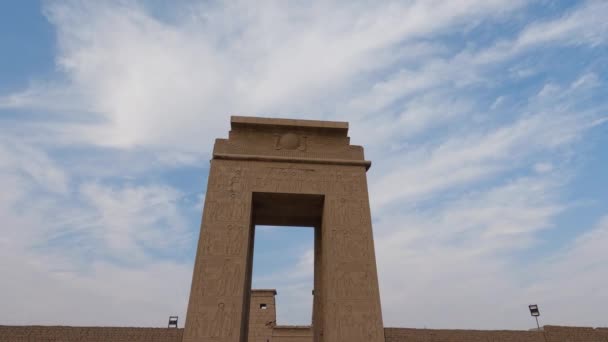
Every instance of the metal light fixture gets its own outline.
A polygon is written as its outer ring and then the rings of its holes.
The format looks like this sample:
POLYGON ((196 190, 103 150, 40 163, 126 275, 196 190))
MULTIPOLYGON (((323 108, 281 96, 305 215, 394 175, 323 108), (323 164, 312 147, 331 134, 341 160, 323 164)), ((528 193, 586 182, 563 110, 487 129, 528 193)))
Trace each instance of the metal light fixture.
POLYGON ((171 316, 169 317, 168 328, 178 328, 178 316, 171 316))
POLYGON ((529 305, 529 309, 531 314, 531 316, 535 317, 537 325, 538 330, 540 330, 539 322, 538 321, 538 317, 540 316, 540 312, 538 306, 539 305, 534 304, 533 305, 529 305))

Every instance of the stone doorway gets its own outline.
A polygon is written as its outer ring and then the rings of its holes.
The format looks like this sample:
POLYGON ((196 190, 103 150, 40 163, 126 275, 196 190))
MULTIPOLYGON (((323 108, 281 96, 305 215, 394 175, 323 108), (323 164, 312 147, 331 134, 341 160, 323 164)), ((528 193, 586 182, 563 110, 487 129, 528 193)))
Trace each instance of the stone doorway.
MULTIPOLYGON (((324 195, 306 194, 272 193, 253 193, 253 209, 252 222, 254 227, 252 233, 255 241, 256 226, 267 226, 282 227, 278 229, 290 229, 285 227, 299 227, 296 229, 311 229, 313 237, 312 242, 314 250, 314 270, 320 270, 322 233, 321 233, 324 199, 324 195)), ((320 305, 314 295, 314 289, 321 287, 320 272, 313 272, 313 280, 308 295, 312 294, 312 309, 306 325, 314 325, 315 317, 315 308, 320 305)), ((252 262, 257 252, 255 248, 253 248, 252 262)), ((248 317, 250 322, 254 317, 248 317)), ((271 287, 276 288, 273 284, 271 287)))
POLYGON ((183 341, 188 342, 216 341, 246 342, 248 338, 248 320, 251 291, 252 260, 255 225, 310 226, 315 228, 315 256, 313 314, 313 333, 315 342, 377 342, 384 341, 366 178, 366 171, 370 163, 363 159, 363 148, 349 144, 347 123, 317 121, 232 117, 229 139, 217 139, 211 165, 183 341))

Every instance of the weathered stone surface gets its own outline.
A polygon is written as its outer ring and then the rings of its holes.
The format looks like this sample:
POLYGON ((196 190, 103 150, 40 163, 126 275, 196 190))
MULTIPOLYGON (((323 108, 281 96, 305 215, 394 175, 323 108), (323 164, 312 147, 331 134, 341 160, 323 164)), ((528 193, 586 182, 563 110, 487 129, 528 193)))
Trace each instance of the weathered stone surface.
POLYGON ((97 327, 76 327, 54 326, 0 326, 0 342, 180 342, 183 334, 183 329, 153 328, 97 327))
MULTIPOLYGON (((531 342, 608 342, 608 328, 545 326, 543 331, 518 331, 506 330, 502 331, 482 330, 445 330, 394 328, 385 328, 386 342, 531 342)), ((83 327, 44 326, 0 326, 0 342, 149 342, 176 342, 181 341, 183 329, 150 328, 83 327)), ((264 342, 309 342, 313 341, 311 326, 275 326, 264 342)), ((250 337, 249 341, 259 341, 255 339, 250 337)))
POLYGON ((385 328, 386 342, 426 342, 430 341, 439 342, 544 342, 543 332, 531 331, 494 331, 472 330, 442 330, 420 329, 392 328, 385 328))
POLYGON ((251 291, 251 300, 249 318, 248 342, 269 342, 272 338, 273 329, 276 325, 276 307, 275 300, 276 290, 272 289, 262 290, 264 289, 257 289, 251 291))
POLYGON ((379 342, 384 340, 376 266, 366 179, 366 171, 370 163, 364 159, 362 147, 349 144, 347 123, 298 120, 232 117, 230 138, 216 140, 210 172, 183 342, 222 341, 242 342, 245 336, 251 336, 247 322, 251 319, 249 309, 254 230, 255 224, 309 226, 315 230, 315 270, 312 330, 316 341, 355 342, 379 342))
POLYGON ((272 339, 269 341, 278 342, 313 342, 313 332, 311 326, 278 326, 273 329, 272 339))
POLYGON ((604 328, 564 327, 562 326, 545 326, 543 331, 521 331, 505 330, 501 331, 483 330, 440 330, 422 329, 388 328, 385 329, 386 342, 426 342, 430 341, 437 342, 608 342, 608 329, 604 328))

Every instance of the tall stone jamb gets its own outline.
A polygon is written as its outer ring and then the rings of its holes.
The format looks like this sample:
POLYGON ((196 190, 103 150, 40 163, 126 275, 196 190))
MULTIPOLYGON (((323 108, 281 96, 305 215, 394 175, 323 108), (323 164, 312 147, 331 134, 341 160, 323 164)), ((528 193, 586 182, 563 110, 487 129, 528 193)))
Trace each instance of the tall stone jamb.
POLYGON ((349 125, 344 122, 232 117, 229 139, 216 139, 211 165, 183 341, 188 342, 247 342, 250 301, 254 229, 255 225, 308 226, 315 230, 314 294, 312 327, 315 342, 382 342, 384 338, 366 176, 370 163, 364 159, 363 148, 351 145, 347 134, 349 125))

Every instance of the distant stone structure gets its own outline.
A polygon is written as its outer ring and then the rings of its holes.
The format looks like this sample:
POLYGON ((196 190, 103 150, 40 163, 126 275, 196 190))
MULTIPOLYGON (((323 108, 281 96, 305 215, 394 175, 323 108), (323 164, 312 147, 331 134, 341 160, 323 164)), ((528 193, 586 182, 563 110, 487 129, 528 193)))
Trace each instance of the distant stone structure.
POLYGON ((232 117, 229 139, 216 139, 211 165, 193 276, 185 328, 50 327, 34 326, 0 326, 0 342, 314 342, 608 342, 608 329, 545 326, 542 331, 492 331, 383 328, 366 177, 366 172, 372 163, 365 160, 362 147, 350 145, 347 122, 232 117), (251 284, 255 225, 308 226, 314 229, 314 280, 312 324, 308 326, 282 326, 277 324, 275 289, 251 290, 251 284))
POLYGON ((276 304, 275 297, 277 293, 275 289, 254 289, 251 293, 251 301, 249 317, 249 321, 248 342, 266 342, 270 341, 279 342, 283 341, 294 342, 312 342, 312 328, 310 325, 306 326, 285 326, 277 325, 276 308, 276 304))

